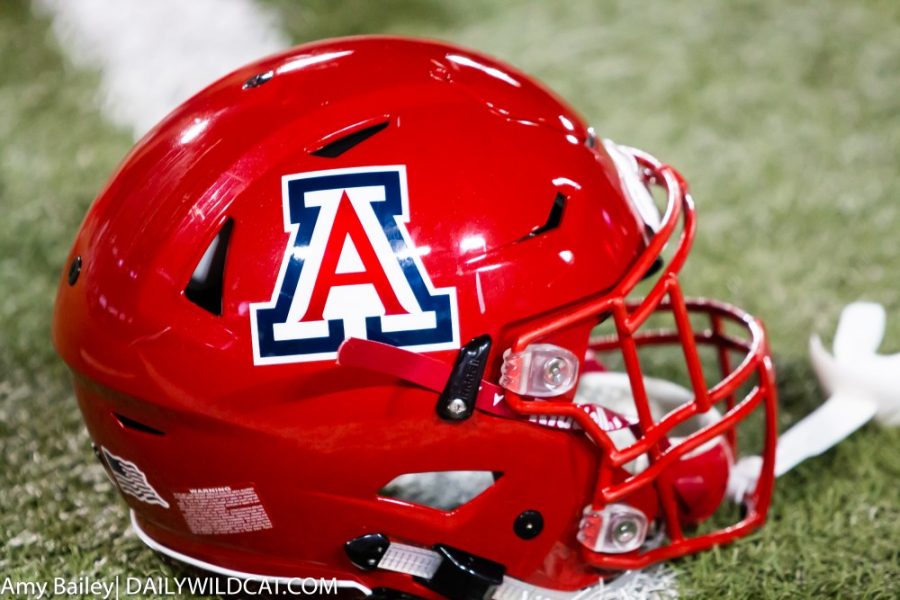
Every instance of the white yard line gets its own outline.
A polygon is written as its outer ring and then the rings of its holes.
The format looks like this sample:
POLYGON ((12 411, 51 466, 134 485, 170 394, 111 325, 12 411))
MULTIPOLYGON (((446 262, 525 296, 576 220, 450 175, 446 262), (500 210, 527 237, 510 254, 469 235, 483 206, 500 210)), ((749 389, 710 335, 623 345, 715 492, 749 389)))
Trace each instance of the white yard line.
MULTIPOLYGON (((240 66, 289 46, 289 40, 277 25, 276 15, 252 0, 32 0, 38 10, 51 18, 53 30, 63 49, 77 66, 98 70, 101 75, 99 101, 111 121, 132 131, 137 139, 180 103, 216 79, 240 66)), ((614 590, 605 590, 585 597, 607 600, 631 598, 673 598, 677 596, 674 571, 662 565, 634 574, 614 590)))
POLYGON ((77 65, 100 70, 102 75, 100 102, 112 121, 133 131, 137 139, 180 103, 213 81, 238 67, 289 46, 289 40, 277 25, 275 15, 252 0, 33 0, 40 11, 51 16, 53 29, 63 48, 77 65))

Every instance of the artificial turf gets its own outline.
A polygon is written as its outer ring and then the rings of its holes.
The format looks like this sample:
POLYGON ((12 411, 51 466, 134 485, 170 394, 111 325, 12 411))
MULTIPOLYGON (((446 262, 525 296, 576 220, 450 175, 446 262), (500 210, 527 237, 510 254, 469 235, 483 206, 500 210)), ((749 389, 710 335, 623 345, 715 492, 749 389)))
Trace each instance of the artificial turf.
MULTIPOLYGON (((683 278, 687 292, 721 298, 742 306, 767 321, 779 376, 782 428, 803 415, 823 398, 808 363, 806 341, 813 330, 830 337, 841 306, 860 297, 883 302, 889 313, 885 350, 900 351, 900 4, 895 2, 695 1, 689 2, 401 1, 387 2, 266 0, 282 26, 297 43, 329 36, 376 32, 434 37, 471 46, 509 61, 540 78, 575 105, 603 136, 646 149, 679 168, 690 182, 698 205, 699 235, 683 278)), ((64 370, 49 344, 49 324, 54 292, 68 247, 86 208, 133 141, 105 121, 95 97, 99 75, 71 67, 57 45, 46 21, 19 0, 5 0, 0 8, 0 449, 0 574, 18 579, 65 577, 161 576, 177 572, 142 545, 130 531, 125 510, 92 454, 64 370)), ((737 544, 674 562, 682 595, 707 598, 828 597, 900 598, 900 433, 870 425, 834 450, 807 463, 778 482, 768 526, 737 544)))

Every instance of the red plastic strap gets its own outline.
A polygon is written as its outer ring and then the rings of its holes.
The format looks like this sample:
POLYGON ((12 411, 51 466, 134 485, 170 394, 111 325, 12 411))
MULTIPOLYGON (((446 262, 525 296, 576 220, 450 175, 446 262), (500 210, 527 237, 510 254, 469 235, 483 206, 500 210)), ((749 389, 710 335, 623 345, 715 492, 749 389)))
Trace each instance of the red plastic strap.
MULTIPOLYGON (((337 363, 343 366, 366 369, 394 377, 439 393, 444 389, 452 369, 450 365, 428 356, 379 342, 357 338, 351 338, 342 343, 338 351, 337 363)), ((505 400, 505 390, 498 385, 482 380, 476 402, 476 408, 482 412, 506 418, 523 418, 512 410, 505 400)), ((592 404, 582 404, 582 408, 603 430, 609 432, 629 427, 634 424, 618 413, 592 404)), ((531 415, 527 420, 542 426, 558 429, 579 429, 578 424, 569 416, 531 415)))
MULTIPOLYGON (((342 343, 338 351, 337 363, 341 365, 370 370, 392 376, 439 393, 444 389, 452 371, 451 365, 425 355, 382 343, 364 339, 351 338, 342 343)), ((476 408, 483 412, 507 418, 518 417, 505 402, 504 390, 495 384, 482 380, 476 402, 476 408)))

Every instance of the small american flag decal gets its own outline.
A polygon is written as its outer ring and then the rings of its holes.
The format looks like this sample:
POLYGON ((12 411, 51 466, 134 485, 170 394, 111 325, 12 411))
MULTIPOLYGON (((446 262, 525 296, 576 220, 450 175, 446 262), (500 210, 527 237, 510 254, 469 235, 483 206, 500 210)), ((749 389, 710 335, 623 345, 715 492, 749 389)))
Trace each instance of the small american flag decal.
POLYGON ((106 448, 101 448, 104 458, 119 488, 124 493, 135 497, 143 502, 169 508, 169 503, 163 499, 149 483, 144 473, 134 463, 110 453, 106 448))

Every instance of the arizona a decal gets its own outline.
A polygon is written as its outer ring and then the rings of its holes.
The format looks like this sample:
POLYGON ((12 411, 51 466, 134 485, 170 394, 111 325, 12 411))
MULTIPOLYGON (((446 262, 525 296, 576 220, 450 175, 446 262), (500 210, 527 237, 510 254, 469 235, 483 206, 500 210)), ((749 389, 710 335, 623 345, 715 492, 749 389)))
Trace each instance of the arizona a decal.
POLYGON ((385 166, 322 171, 285 176, 282 181, 284 227, 290 236, 270 302, 251 304, 251 322, 255 365, 335 359, 340 343, 351 337, 363 338, 421 351, 459 348, 456 288, 435 289, 404 224, 410 220, 405 166, 385 166))

